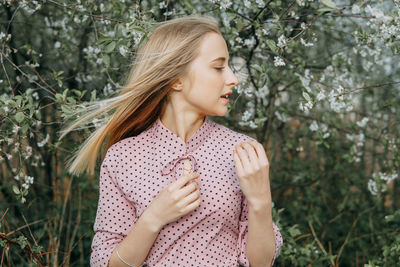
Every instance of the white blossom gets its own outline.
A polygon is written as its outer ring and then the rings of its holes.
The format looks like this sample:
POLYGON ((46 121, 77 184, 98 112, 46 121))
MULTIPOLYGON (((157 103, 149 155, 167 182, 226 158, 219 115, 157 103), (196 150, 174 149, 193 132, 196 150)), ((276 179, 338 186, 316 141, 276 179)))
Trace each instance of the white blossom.
POLYGON ((366 125, 369 119, 370 118, 365 117, 360 121, 356 122, 356 123, 359 127, 364 128, 366 125))
POLYGON ((27 176, 25 178, 25 183, 28 183, 33 184, 34 178, 35 177, 27 176))
POLYGON ((45 139, 44 139, 40 142, 37 143, 38 147, 42 147, 48 142, 49 138, 50 137, 48 133, 47 132, 45 139))
POLYGON ((22 186, 23 187, 26 189, 29 189, 29 183, 23 183, 22 186))
POLYGON ((313 104, 311 101, 309 101, 304 104, 301 102, 299 105, 300 110, 305 111, 303 112, 308 112, 311 108, 312 110, 313 104))
POLYGON ((352 9, 352 14, 359 14, 360 12, 360 8, 358 4, 353 4, 352 9))
POLYGON ((310 42, 311 43, 306 43, 306 42, 301 36, 300 40, 301 44, 305 46, 305 47, 309 47, 314 45, 314 44, 310 42))
POLYGON ((6 39, 3 41, 7 41, 11 38, 11 34, 5 34, 4 32, 0 32, 0 40, 6 39))
POLYGON ((264 7, 265 3, 265 1, 263 0, 256 0, 256 4, 257 3, 259 8, 264 7))
POLYGON ((398 174, 396 173, 388 174, 384 172, 379 172, 377 173, 372 173, 374 174, 372 176, 375 180, 380 179, 386 182, 386 183, 390 183, 390 182, 398 177, 398 174))
POLYGON ((32 97, 36 99, 34 100, 39 100, 39 96, 38 92, 34 91, 36 92, 32 93, 32 97))
POLYGON ((316 99, 319 101, 324 100, 326 98, 326 94, 325 96, 324 92, 321 91, 317 94, 316 99))
POLYGON ((251 118, 252 114, 249 110, 246 110, 243 114, 241 119, 244 121, 247 121, 251 118))
POLYGON ((256 41, 253 35, 250 39, 246 39, 244 42, 244 44, 250 47, 254 45, 256 41))
POLYGON ((309 128, 310 128, 311 131, 318 131, 319 127, 317 122, 314 120, 311 124, 309 128))
POLYGON ((274 59, 274 65, 277 66, 285 66, 285 61, 284 63, 283 59, 278 56, 275 56, 274 59))
POLYGON ((346 134, 346 138, 351 141, 354 141, 354 135, 350 134, 346 134))
POLYGON ((328 132, 324 133, 324 134, 322 138, 325 139, 329 137, 331 135, 329 134, 331 133, 328 132))
POLYGON ((368 189, 372 195, 377 195, 378 191, 377 185, 375 181, 371 179, 368 182, 368 189))
POLYGON ((21 127, 17 125, 15 125, 12 131, 13 133, 17 133, 18 131, 21 127))
POLYGON ((311 80, 313 77, 312 73, 311 75, 309 69, 305 69, 304 76, 298 73, 295 73, 296 76, 298 76, 304 88, 310 93, 313 91, 310 86, 311 82, 311 80))
POLYGON ((252 119, 249 123, 249 127, 253 129, 257 129, 258 127, 258 126, 252 119))
POLYGON ((161 1, 159 3, 159 8, 162 9, 167 7, 168 6, 167 2, 161 1))
POLYGON ((360 133, 358 136, 358 139, 357 146, 361 146, 360 147, 364 145, 365 137, 364 133, 360 133))
POLYGON ((281 35, 278 39, 277 46, 281 48, 285 47, 287 45, 287 41, 285 36, 283 35, 281 35))
POLYGON ((321 130, 322 132, 326 132, 328 130, 328 126, 324 123, 322 123, 321 126, 321 130))
POLYGON ((275 111, 275 114, 280 121, 285 122, 288 120, 288 116, 284 113, 281 113, 277 111, 275 111))

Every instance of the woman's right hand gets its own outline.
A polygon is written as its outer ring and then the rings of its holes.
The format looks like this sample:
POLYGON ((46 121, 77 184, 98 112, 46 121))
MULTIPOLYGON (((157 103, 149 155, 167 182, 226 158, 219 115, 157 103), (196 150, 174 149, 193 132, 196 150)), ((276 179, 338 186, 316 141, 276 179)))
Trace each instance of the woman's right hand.
POLYGON ((169 223, 177 220, 200 206, 201 202, 199 188, 195 179, 199 177, 198 173, 192 172, 194 173, 184 174, 180 178, 164 187, 153 200, 146 210, 156 222, 153 223, 159 223, 160 229, 165 225, 169 223))

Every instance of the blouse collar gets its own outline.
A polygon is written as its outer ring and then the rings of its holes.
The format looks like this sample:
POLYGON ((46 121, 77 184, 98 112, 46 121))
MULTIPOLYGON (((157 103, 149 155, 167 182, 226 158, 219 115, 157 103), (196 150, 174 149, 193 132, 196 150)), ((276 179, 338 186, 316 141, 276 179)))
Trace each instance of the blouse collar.
POLYGON ((212 121, 206 115, 203 122, 203 123, 199 129, 191 136, 186 144, 177 134, 168 129, 161 121, 159 116, 153 126, 153 136, 156 143, 158 143, 159 150, 156 156, 161 159, 159 167, 162 175, 167 175, 171 173, 179 162, 187 158, 191 161, 195 173, 198 169, 196 158, 194 153, 206 140, 210 138, 216 123, 212 121))

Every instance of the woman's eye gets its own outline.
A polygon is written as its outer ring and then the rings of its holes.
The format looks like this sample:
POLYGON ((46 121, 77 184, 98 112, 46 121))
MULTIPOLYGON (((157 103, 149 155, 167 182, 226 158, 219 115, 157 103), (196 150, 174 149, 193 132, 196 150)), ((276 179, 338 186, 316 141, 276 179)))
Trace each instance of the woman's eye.
POLYGON ((223 68, 214 68, 217 69, 219 71, 221 71, 225 68, 221 67, 223 68))

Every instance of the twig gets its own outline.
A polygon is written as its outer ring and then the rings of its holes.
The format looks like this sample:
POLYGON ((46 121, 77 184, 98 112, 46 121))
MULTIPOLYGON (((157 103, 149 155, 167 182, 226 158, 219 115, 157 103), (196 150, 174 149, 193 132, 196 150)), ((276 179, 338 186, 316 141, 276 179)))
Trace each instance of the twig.
POLYGON ((121 20, 109 18, 104 17, 96 15, 92 15, 91 13, 87 14, 87 13, 81 11, 81 10, 67 6, 64 2, 64 4, 59 3, 53 0, 49 0, 47 1, 58 6, 60 6, 64 8, 73 10, 82 13, 80 14, 85 14, 92 17, 98 18, 104 20, 108 20, 123 23, 127 23, 128 21, 121 20))
MULTIPOLYGON (((27 74, 24 72, 16 65, 3 53, 1 53, 1 56, 5 55, 4 56, 4 58, 8 60, 8 62, 22 74, 26 77, 29 78, 27 74)), ((50 91, 46 88, 40 84, 33 80, 33 84, 34 83, 40 87, 47 91, 51 94, 54 95, 54 93, 50 91)))
POLYGON ((3 220, 9 209, 8 207, 0 220, 0 222, 3 220))
POLYGON ((327 15, 334 16, 349 17, 361 18, 365 18, 369 19, 376 18, 376 16, 363 16, 359 15, 345 14, 325 14, 327 15))
POLYGON ((346 244, 347 246, 348 240, 349 238, 351 233, 355 227, 358 220, 358 216, 353 222, 352 226, 350 230, 346 236, 345 240, 340 248, 338 253, 337 255, 336 262, 336 266, 339 266, 339 259, 345 246, 346 244))
MULTIPOLYGON (((43 267, 43 265, 40 260, 38 256, 28 247, 30 246, 25 246, 23 250, 29 253, 30 256, 35 258, 35 259, 40 267, 43 267)), ((0 235, 0 239, 6 240, 8 244, 19 245, 18 243, 9 239, 1 234, 0 235)))
MULTIPOLYGON (((326 257, 327 253, 322 244, 318 238, 310 221, 308 221, 309 226, 316 241, 318 245, 323 252, 326 257)), ((331 261, 332 266, 335 266, 335 264, 331 258, 330 262, 331 261)))
POLYGON ((15 233, 16 232, 21 230, 27 227, 41 222, 47 219, 41 219, 36 221, 35 221, 28 224, 20 227, 16 229, 15 230, 10 232, 5 235, 8 236, 9 236, 15 233))
MULTIPOLYGON (((4 42, 2 48, 1 53, 1 57, 0 55, 1 60, 0 60, 6 76, 11 90, 13 95, 15 95, 14 89, 11 84, 11 82, 9 78, 8 74, 5 68, 3 61, 3 54, 6 42, 4 42)), ((14 12, 11 18, 8 22, 7 28, 6 30, 6 34, 7 36, 11 23, 13 20, 15 16, 15 15, 21 6, 19 4, 18 6, 14 12)))

